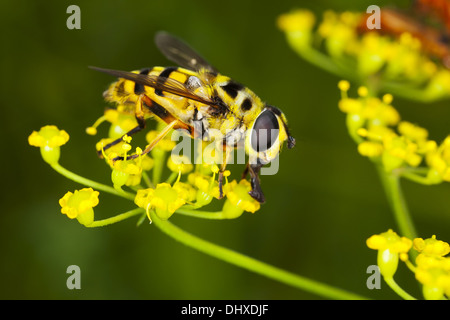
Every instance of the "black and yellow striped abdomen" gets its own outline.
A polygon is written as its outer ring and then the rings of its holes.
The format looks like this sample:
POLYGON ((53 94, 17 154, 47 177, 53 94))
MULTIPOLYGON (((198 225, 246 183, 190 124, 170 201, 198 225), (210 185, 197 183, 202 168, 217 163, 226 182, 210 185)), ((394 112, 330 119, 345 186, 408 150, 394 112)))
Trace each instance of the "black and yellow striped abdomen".
MULTIPOLYGON (((107 101, 113 102, 125 106, 125 110, 127 110, 131 113, 135 111, 135 107, 139 100, 139 96, 144 94, 152 100, 163 107, 169 112, 184 122, 189 119, 189 115, 179 114, 184 112, 193 113, 193 106, 191 106, 190 111, 186 110, 192 103, 186 98, 167 93, 160 90, 125 79, 121 78, 119 80, 111 84, 109 88, 104 92, 104 96, 107 101)), ((183 68, 171 67, 156 67, 152 68, 145 68, 138 71, 131 71, 134 73, 157 76, 163 84, 165 79, 171 78, 180 82, 183 83, 187 82, 191 76, 195 76, 196 73, 183 68)))
MULTIPOLYGON (((178 67, 154 67, 132 72, 157 77, 161 85, 168 79, 173 79, 189 87, 193 94, 198 94, 200 90, 202 95, 207 95, 212 101, 216 101, 225 107, 221 108, 196 101, 122 78, 112 84, 104 94, 106 100, 125 106, 125 111, 133 113, 139 101, 139 97, 143 94, 155 103, 161 110, 170 115, 189 125, 194 127, 194 121, 203 121, 203 130, 216 129, 225 135, 228 131, 239 130, 243 131, 249 127, 264 107, 263 102, 250 90, 226 76, 205 71, 196 72, 178 67)), ((163 117, 152 110, 158 117, 167 122, 163 117)), ((147 117, 151 117, 153 113, 148 110, 147 117)))

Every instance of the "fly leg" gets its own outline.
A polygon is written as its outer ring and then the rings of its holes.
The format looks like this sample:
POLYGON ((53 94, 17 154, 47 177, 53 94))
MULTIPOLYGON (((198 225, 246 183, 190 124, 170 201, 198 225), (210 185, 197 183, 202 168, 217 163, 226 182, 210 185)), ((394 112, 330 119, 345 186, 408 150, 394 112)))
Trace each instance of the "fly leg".
POLYGON ((219 195, 219 199, 222 199, 224 195, 223 192, 223 182, 224 172, 226 168, 229 158, 230 157, 232 148, 228 146, 225 144, 223 144, 222 147, 224 152, 223 161, 221 166, 219 170, 218 177, 219 195))
POLYGON ((254 199, 261 203, 265 203, 265 198, 262 190, 260 185, 259 172, 262 166, 261 164, 247 164, 247 169, 250 175, 251 181, 250 180, 252 189, 249 193, 254 199))
MULTIPOLYGON (((179 125, 179 120, 174 120, 165 127, 158 134, 146 147, 140 154, 134 154, 126 157, 127 161, 128 160, 134 159, 142 155, 144 155, 150 152, 157 144, 160 141, 173 129, 178 125, 179 125)), ((115 158, 114 157, 113 161, 122 160, 125 158, 120 156, 115 158)))
POLYGON ((104 150, 106 150, 123 141, 123 137, 126 136, 130 136, 142 130, 146 127, 146 125, 143 108, 143 104, 144 104, 142 97, 146 95, 145 94, 141 94, 138 101, 136 104, 135 117, 137 121, 138 125, 129 131, 121 137, 102 147, 102 149, 98 150, 97 153, 100 158, 104 158, 103 157, 104 150))
MULTIPOLYGON (((127 156, 127 159, 134 159, 142 155, 149 153, 156 145, 162 139, 173 129, 184 129, 193 135, 193 127, 184 123, 176 118, 163 107, 151 99, 146 94, 141 94, 136 105, 135 115, 138 122, 138 126, 129 131, 127 135, 133 134, 145 128, 145 114, 151 113, 168 124, 143 151, 141 154, 134 154, 130 156, 127 156)), ((103 150, 112 146, 122 141, 123 136, 104 147, 103 150)), ((113 159, 114 161, 118 160, 122 160, 125 158, 120 156, 113 159)))

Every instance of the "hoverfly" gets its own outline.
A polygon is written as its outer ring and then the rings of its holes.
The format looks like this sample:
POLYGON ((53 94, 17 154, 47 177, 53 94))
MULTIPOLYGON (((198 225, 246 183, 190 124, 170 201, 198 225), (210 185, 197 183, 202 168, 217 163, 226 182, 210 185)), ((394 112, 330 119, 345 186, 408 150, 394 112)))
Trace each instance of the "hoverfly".
MULTIPOLYGON (((408 12, 390 8, 382 8, 381 13, 381 28, 379 32, 395 36, 399 36, 403 33, 407 32, 420 41, 422 46, 423 50, 432 56, 440 60, 445 67, 450 69, 450 0, 415 0, 412 11, 408 12), (425 20, 433 20, 432 23, 425 23, 425 20)), ((368 31, 366 24, 366 17, 361 21, 360 29, 363 33, 368 31)))
MULTIPOLYGON (((222 143, 225 153, 236 146, 237 142, 245 140, 245 150, 248 155, 252 155, 258 160, 253 163, 248 162, 243 177, 250 173, 252 190, 248 194, 261 203, 265 201, 259 180, 259 171, 262 166, 272 161, 278 154, 285 140, 289 149, 295 146, 295 140, 289 132, 285 115, 277 108, 265 103, 249 89, 228 77, 221 74, 203 58, 184 42, 166 32, 158 32, 155 37, 156 45, 164 56, 181 67, 160 67, 148 68, 130 72, 90 67, 93 69, 120 78, 104 92, 105 99, 118 105, 125 105, 133 109, 138 125, 126 134, 131 135, 145 128, 147 118, 157 117, 167 125, 145 149, 142 154, 146 154, 173 129, 187 130, 191 137, 207 140, 212 129, 222 132, 222 143)), ((219 184, 220 196, 223 197, 222 186, 223 173, 226 165, 226 159, 221 165, 219 173, 219 184)), ((107 149, 123 140, 117 139, 103 148, 107 149)), ((135 158, 139 155, 133 154, 126 159, 135 158)), ((123 160, 119 156, 116 160, 123 160)))

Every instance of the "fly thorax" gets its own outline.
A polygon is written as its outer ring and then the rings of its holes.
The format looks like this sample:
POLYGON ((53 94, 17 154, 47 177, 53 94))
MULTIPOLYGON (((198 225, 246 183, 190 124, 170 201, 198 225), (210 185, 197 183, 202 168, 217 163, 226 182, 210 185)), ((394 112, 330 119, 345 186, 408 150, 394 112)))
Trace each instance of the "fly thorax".
POLYGON ((202 87, 202 83, 200 79, 196 76, 190 76, 187 81, 186 84, 186 86, 190 89, 194 91, 195 90, 201 87, 202 87))

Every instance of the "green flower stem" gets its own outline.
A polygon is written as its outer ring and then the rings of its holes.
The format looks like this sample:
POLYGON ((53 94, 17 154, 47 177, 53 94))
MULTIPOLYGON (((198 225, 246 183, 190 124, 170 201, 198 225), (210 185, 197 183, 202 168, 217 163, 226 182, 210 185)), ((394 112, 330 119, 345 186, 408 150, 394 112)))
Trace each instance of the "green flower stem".
POLYGON ((196 210, 197 209, 193 209, 186 207, 181 207, 175 211, 176 213, 197 218, 199 218, 217 220, 227 219, 228 218, 224 217, 223 212, 221 211, 212 212, 196 210))
POLYGON ((414 274, 416 271, 416 266, 414 266, 412 262, 409 259, 405 261, 405 263, 409 270, 410 269, 414 274))
POLYGON ((154 161, 154 166, 152 170, 153 172, 152 180, 155 185, 156 185, 161 181, 161 177, 162 175, 165 162, 164 160, 165 158, 165 151, 157 148, 156 148, 152 150, 152 154, 154 161))
POLYGON ((134 194, 125 191, 121 192, 118 191, 112 187, 105 185, 83 177, 76 174, 62 167, 59 163, 56 163, 51 165, 53 169, 62 175, 69 179, 86 186, 91 187, 94 189, 106 192, 123 197, 127 199, 134 200, 135 196, 134 194))
POLYGON ((142 173, 142 177, 144 181, 144 182, 148 188, 154 188, 154 187, 147 173, 148 172, 143 171, 142 173))
POLYGON ((292 48, 304 59, 308 62, 322 69, 339 77, 343 77, 352 80, 358 80, 352 73, 342 68, 336 64, 333 60, 323 53, 312 48, 297 48, 294 42, 288 38, 288 40, 291 44, 292 48))
POLYGON ((403 83, 397 83, 386 81, 383 84, 383 91, 388 92, 394 93, 399 96, 407 98, 411 100, 423 103, 429 103, 440 100, 446 96, 441 96, 431 93, 425 89, 416 88, 414 87, 408 86, 403 83))
POLYGON ((327 298, 338 299, 346 299, 353 300, 366 298, 356 294, 337 288, 288 272, 231 250, 212 243, 197 237, 179 228, 168 221, 164 221, 160 219, 151 211, 153 224, 166 234, 178 241, 192 248, 216 258, 232 264, 267 277, 286 284, 327 298))
POLYGON ((167 179, 166 178, 166 183, 172 184, 177 178, 179 174, 180 173, 174 172, 173 171, 167 179))
POLYGON ((141 208, 136 208, 134 209, 129 211, 109 218, 101 220, 95 221, 92 223, 88 225, 85 226, 89 228, 101 227, 116 223, 137 215, 141 214, 146 211, 145 210, 141 208))
POLYGON ((407 179, 420 184, 427 185, 431 185, 438 184, 440 181, 433 180, 426 176, 425 176, 411 172, 406 171, 401 173, 401 176, 407 179))
POLYGON ((400 180, 399 176, 391 173, 387 173, 384 169, 381 164, 376 164, 378 171, 391 207, 400 230, 401 234, 406 237, 410 239, 417 238, 417 233, 415 229, 414 225, 411 219, 409 211, 403 196, 403 193, 401 189, 400 180))
POLYGON ((406 300, 418 300, 412 296, 405 291, 396 283, 392 277, 390 278, 384 278, 385 281, 393 291, 397 293, 400 297, 406 300))

